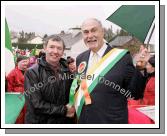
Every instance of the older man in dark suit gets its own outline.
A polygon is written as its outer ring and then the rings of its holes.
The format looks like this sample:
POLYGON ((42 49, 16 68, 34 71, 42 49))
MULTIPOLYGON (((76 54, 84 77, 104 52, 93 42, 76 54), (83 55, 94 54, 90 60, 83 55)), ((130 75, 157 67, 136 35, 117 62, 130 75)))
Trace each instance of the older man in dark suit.
MULTIPOLYGON (((98 79, 98 83, 94 87, 92 91, 88 91, 87 96, 89 95, 88 100, 90 97, 90 103, 86 104, 86 101, 82 108, 79 118, 78 123, 85 124, 124 124, 128 123, 128 115, 127 102, 127 98, 131 98, 138 99, 143 97, 143 92, 145 84, 145 79, 139 70, 135 68, 132 62, 132 57, 128 51, 121 56, 105 74, 99 74, 98 79)), ((102 25, 100 21, 94 18, 91 18, 84 21, 81 27, 84 41, 89 50, 82 53, 77 57, 76 62, 77 67, 80 68, 82 63, 84 64, 84 67, 82 72, 88 74, 89 69, 91 69, 95 64, 95 68, 103 64, 102 60, 106 54, 115 50, 115 49, 110 46, 106 43, 105 43, 103 39, 104 35, 104 31, 102 25)), ((112 53, 113 57, 112 58, 110 54, 111 59, 115 59, 113 58, 117 56, 112 53)), ((104 66, 103 71, 107 70, 109 68, 104 66)), ((118 57, 120 56, 116 53, 118 57)), ((89 90, 89 85, 87 89, 89 90)))

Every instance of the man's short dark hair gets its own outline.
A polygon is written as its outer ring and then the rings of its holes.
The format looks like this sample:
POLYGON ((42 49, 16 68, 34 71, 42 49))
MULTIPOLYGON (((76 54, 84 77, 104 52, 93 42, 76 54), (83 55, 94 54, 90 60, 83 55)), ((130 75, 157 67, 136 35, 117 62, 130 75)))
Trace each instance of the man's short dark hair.
POLYGON ((49 40, 60 42, 64 43, 63 44, 63 49, 65 49, 65 44, 63 40, 60 36, 56 35, 52 35, 48 36, 48 37, 44 39, 44 43, 43 46, 46 47, 48 43, 49 40))

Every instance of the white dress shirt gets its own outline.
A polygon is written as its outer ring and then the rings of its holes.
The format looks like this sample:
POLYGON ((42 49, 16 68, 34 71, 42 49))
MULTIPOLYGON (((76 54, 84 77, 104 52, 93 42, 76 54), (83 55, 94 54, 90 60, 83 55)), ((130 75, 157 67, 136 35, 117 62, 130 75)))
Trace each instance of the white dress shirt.
MULTIPOLYGON (((98 61, 102 58, 107 48, 107 46, 105 42, 103 45, 97 53, 98 58, 97 56, 98 60, 98 61)), ((94 52, 92 51, 91 50, 88 62, 88 70, 91 66, 92 68, 92 63, 93 59, 92 61, 94 52)))

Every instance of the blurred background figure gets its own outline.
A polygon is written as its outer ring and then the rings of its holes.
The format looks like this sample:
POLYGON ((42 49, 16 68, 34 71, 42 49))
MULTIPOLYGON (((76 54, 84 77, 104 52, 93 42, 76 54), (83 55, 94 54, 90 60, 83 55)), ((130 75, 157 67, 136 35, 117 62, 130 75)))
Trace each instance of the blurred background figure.
POLYGON ((67 59, 67 63, 71 73, 75 73, 76 71, 76 66, 75 61, 72 57, 68 56, 67 59))
POLYGON ((147 77, 147 83, 145 88, 144 95, 142 102, 142 105, 155 105, 155 56, 151 57, 148 61, 146 65, 147 77))
POLYGON ((8 74, 7 78, 8 84, 8 89, 6 89, 10 92, 24 92, 24 72, 27 70, 29 62, 29 58, 25 56, 18 56, 17 60, 16 61, 16 67, 8 74))
POLYGON ((35 63, 36 65, 36 57, 35 56, 31 56, 29 59, 29 67, 32 67, 35 63))
POLYGON ((128 103, 129 107, 140 108, 138 107, 152 106, 150 105, 154 106, 155 104, 155 56, 153 56, 149 58, 144 64, 142 63, 141 62, 140 68, 143 69, 143 70, 145 74, 147 79, 146 86, 144 92, 143 98, 139 100, 129 100, 128 103))
MULTIPOLYGON (((6 79, 7 81, 7 91, 10 92, 19 92, 24 93, 24 72, 27 70, 29 62, 29 58, 25 56, 18 56, 16 62, 16 66, 8 75, 6 79)), ((24 124, 25 111, 25 107, 24 107, 21 112, 19 116, 16 121, 16 124, 24 124)))

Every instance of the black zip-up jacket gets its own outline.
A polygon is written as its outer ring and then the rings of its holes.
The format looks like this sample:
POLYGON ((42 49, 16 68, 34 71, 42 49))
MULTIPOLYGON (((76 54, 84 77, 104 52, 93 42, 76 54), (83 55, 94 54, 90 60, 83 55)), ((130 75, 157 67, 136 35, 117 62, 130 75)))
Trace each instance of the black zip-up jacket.
POLYGON ((62 59, 61 58, 59 62, 61 68, 56 72, 51 69, 50 65, 46 62, 45 57, 46 56, 44 56, 39 59, 38 64, 35 65, 27 70, 25 74, 25 80, 24 84, 25 90, 26 108, 25 123, 28 124, 52 124, 71 123, 69 118, 66 117, 67 108, 64 106, 68 103, 70 87, 72 82, 73 81, 66 76, 66 75, 70 74, 69 70, 67 66, 66 60, 62 59))

